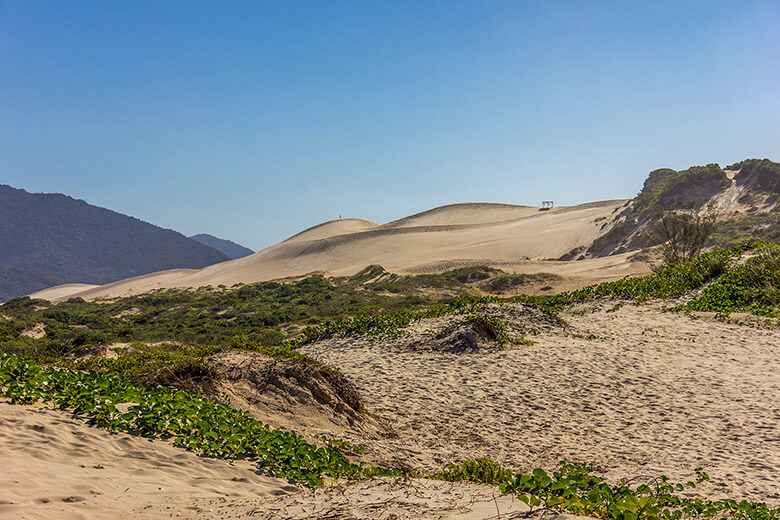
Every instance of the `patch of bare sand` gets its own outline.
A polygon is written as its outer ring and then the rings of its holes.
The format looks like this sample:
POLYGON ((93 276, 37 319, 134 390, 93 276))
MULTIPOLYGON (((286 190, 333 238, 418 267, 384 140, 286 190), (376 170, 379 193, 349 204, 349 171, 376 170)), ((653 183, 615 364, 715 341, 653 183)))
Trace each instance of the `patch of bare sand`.
POLYGON ((366 481, 345 483, 323 490, 307 490, 298 495, 281 497, 256 510, 256 515, 266 520, 295 520, 318 519, 358 520, 369 519, 398 520, 404 519, 457 520, 517 519, 527 517, 528 506, 511 496, 502 496, 496 487, 463 482, 454 483, 421 479, 374 478, 366 481))
POLYGON ((21 332, 20 335, 26 337, 33 339, 42 339, 46 334, 46 327, 45 323, 39 322, 32 328, 21 332))
POLYGON ((232 519, 249 517, 268 520, 291 519, 431 519, 480 520, 494 518, 518 518, 528 507, 510 496, 501 497, 495 487, 466 483, 451 483, 418 479, 376 478, 364 481, 341 482, 326 488, 302 489, 283 480, 260 476, 249 462, 230 462, 200 457, 163 441, 112 433, 88 426, 82 419, 67 413, 39 406, 21 406, 0 402, 0 461, 4 465, 0 479, 0 517, 31 520, 134 519, 154 520, 174 518, 198 520, 232 519))
POLYGON ((0 402, 0 459, 3 469, 0 479, 0 517, 22 519, 70 519, 167 518, 201 514, 200 518, 208 518, 207 512, 216 505, 235 498, 259 497, 297 492, 297 488, 282 480, 258 475, 250 463, 234 463, 204 458, 160 440, 151 440, 123 434, 112 434, 104 430, 87 426, 82 420, 67 413, 40 407, 27 407, 0 402))
MULTIPOLYGON (((367 457, 433 471, 448 463, 485 456, 514 468, 553 467, 562 459, 597 463, 606 467, 611 478, 665 474, 675 481, 688 481, 696 467, 703 466, 715 482, 703 491, 714 497, 748 498, 780 504, 780 415, 780 330, 735 326, 661 311, 660 304, 637 305, 624 305, 615 312, 582 308, 564 315, 574 329, 548 328, 529 345, 504 350, 487 348, 461 351, 409 348, 413 344, 433 343, 447 323, 433 320, 416 324, 408 336, 393 340, 372 340, 360 337, 326 340, 303 347, 304 352, 338 368, 354 382, 370 410, 389 420, 399 439, 366 439, 367 457), (601 338, 590 340, 564 335, 576 331, 583 335, 593 334, 601 338)), ((522 324, 530 315, 508 309, 492 309, 511 322, 522 324)))

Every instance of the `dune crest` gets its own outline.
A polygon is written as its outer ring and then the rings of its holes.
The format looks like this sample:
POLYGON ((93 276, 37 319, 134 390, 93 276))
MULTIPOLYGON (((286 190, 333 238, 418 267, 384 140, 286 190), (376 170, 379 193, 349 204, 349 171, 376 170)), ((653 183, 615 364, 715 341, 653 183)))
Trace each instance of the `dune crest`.
MULTIPOLYGON (((256 282, 304 275, 315 272, 338 276, 352 275, 369 265, 381 265, 390 271, 399 273, 428 272, 451 265, 498 265, 511 273, 532 267, 530 263, 557 258, 573 249, 590 244, 611 222, 626 200, 613 200, 549 209, 503 204, 471 203, 443 206, 382 225, 359 219, 334 220, 315 226, 250 256, 194 270, 168 270, 81 290, 77 286, 72 293, 62 287, 40 291, 31 296, 56 301, 75 296, 90 298, 125 296, 162 288, 190 288, 256 282)), ((605 274, 605 279, 626 275, 626 257, 621 257, 617 269, 605 274)), ((567 262, 547 262, 543 270, 565 270, 572 267, 567 262)), ((608 266, 615 262, 601 262, 608 266)))

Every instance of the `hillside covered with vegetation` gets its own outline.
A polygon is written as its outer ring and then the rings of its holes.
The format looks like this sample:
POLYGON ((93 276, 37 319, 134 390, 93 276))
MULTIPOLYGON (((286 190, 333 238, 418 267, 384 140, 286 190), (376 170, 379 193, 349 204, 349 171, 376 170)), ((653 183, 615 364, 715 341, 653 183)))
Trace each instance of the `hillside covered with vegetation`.
POLYGON ((714 232, 709 242, 710 246, 724 246, 745 238, 768 240, 777 240, 780 235, 780 165, 767 159, 750 159, 722 168, 717 164, 691 167, 685 170, 659 169, 650 173, 641 190, 628 207, 620 213, 614 225, 598 238, 585 250, 571 252, 566 258, 575 258, 579 255, 600 256, 615 254, 657 245, 662 241, 658 232, 659 225, 664 216, 670 212, 691 212, 700 211, 711 213, 716 222, 714 232), (726 192, 731 189, 735 195, 736 200, 730 200, 726 192))

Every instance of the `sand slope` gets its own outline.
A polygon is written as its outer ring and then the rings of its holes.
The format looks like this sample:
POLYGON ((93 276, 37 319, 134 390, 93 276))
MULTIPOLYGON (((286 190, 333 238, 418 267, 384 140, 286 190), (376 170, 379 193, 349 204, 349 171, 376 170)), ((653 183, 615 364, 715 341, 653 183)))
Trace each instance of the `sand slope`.
MULTIPOLYGON (((510 271, 522 271, 530 260, 556 258, 576 247, 590 244, 604 229, 626 201, 618 200, 555 208, 545 211, 531 207, 481 203, 459 204, 438 208, 383 225, 357 219, 327 222, 304 231, 282 242, 247 257, 218 264, 197 270, 181 269, 155 273, 85 290, 68 291, 61 286, 36 293, 32 296, 56 301, 72 296, 88 298, 122 296, 160 288, 229 285, 296 276, 317 272, 339 275, 351 275, 371 264, 378 264, 393 272, 421 272, 434 269, 443 270, 454 266, 483 264, 498 265, 510 271)), ((551 263, 547 268, 566 270, 567 263, 551 263)))
POLYGON ((3 468, 0 478, 0 518, 70 520, 68 519, 168 518, 208 510, 213 504, 235 497, 259 497, 295 492, 299 490, 285 481, 257 475, 250 463, 231 463, 203 458, 160 440, 150 440, 89 427, 83 421, 64 412, 38 407, 32 408, 0 402, 0 462, 3 468))

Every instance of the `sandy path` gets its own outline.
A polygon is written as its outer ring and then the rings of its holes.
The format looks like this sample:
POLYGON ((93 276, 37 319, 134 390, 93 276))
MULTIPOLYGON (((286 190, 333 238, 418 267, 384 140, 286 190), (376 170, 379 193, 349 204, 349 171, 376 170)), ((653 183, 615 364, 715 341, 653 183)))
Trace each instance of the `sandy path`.
POLYGON ((389 419, 402 436, 398 439, 369 441, 368 448, 379 456, 430 469, 449 462, 485 455, 517 468, 552 467, 561 459, 600 463, 610 469, 611 476, 664 473, 675 480, 689 480, 696 466, 702 466, 719 485, 709 487, 713 496, 747 497, 780 504, 780 337, 780 331, 739 327, 660 311, 659 305, 625 306, 615 313, 598 312, 566 316, 579 330, 593 332, 604 339, 586 340, 547 333, 535 339, 537 344, 503 351, 466 354, 399 351, 387 343, 350 339, 325 341, 306 347, 306 352, 341 369, 357 386, 370 409, 389 419))

